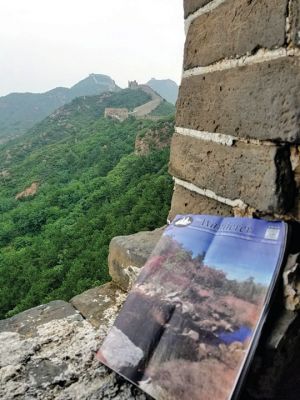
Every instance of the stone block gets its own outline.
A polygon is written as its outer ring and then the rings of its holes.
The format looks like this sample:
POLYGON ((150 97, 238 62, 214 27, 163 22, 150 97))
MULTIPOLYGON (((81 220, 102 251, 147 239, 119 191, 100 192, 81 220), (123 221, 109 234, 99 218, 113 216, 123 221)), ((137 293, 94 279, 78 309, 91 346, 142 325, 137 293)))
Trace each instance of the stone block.
POLYGON ((83 293, 76 296, 71 299, 70 302, 80 313, 80 314, 96 328, 103 326, 107 329, 112 325, 119 309, 125 300, 127 294, 112 283, 107 283, 105 285, 88 290, 83 293))
POLYGON ((291 39, 294 45, 299 46, 300 46, 300 2, 299 0, 295 0, 290 2, 290 13, 291 33, 291 39))
POLYGON ((210 2, 212 0, 184 0, 184 14, 185 18, 196 11, 200 8, 204 6, 210 2))
POLYGON ((177 214, 207 214, 227 216, 233 216, 233 211, 231 207, 225 204, 212 199, 189 190, 179 185, 175 185, 174 191, 172 199, 171 207, 168 218, 171 222, 177 214))
POLYGON ((169 172, 176 177, 193 184, 202 189, 207 189, 222 197, 232 200, 240 199, 248 205, 261 211, 283 213, 291 207, 294 196, 294 186, 288 148, 284 146, 250 144, 238 141, 231 147, 186 136, 176 133, 173 137, 172 141, 169 172))
POLYGON ((243 55, 254 52, 258 48, 272 49, 284 45, 285 41, 285 33, 287 0, 264 0, 257 2, 249 2, 242 0, 235 0, 228 2, 227 0, 211 12, 201 15, 191 23, 187 36, 185 45, 184 70, 199 66, 205 66, 225 58, 230 58, 243 55))
POLYGON ((114 373, 99 363, 94 355, 99 348, 103 338, 102 332, 97 330, 76 311, 71 304, 61 301, 57 301, 28 310, 0 323, 0 400, 23 399, 60 399, 89 400, 93 399, 122 400, 146 400, 146 396, 131 384, 119 380, 114 373))
POLYGON ((38 330, 40 326, 51 322, 67 318, 70 321, 80 321, 82 318, 78 311, 76 311, 72 305, 64 301, 57 300, 25 311, 5 320, 0 320, 0 332, 14 332, 25 337, 26 336, 32 337, 38 334, 38 330))
POLYGON ((132 235, 114 237, 111 242, 109 248, 109 253, 108 262, 110 275, 114 283, 124 290, 126 291, 130 289, 136 278, 140 268, 144 265, 161 236, 163 231, 162 228, 151 231, 140 232, 132 235))
POLYGON ((244 138, 267 140, 300 142, 300 71, 299 67, 300 61, 298 57, 287 57, 267 62, 259 63, 251 65, 189 77, 182 80, 177 105, 176 125, 180 127, 189 128, 202 131, 215 132, 232 135, 244 138))

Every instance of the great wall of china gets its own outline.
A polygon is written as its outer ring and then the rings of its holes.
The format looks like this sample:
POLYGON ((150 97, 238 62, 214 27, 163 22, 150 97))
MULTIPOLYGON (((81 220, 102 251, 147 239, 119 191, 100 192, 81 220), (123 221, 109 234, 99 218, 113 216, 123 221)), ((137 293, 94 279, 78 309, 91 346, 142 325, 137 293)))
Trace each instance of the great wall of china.
MULTIPOLYGON (((170 173, 174 176, 175 186, 169 219, 178 213, 203 213, 208 214, 261 216, 272 219, 280 217, 295 224, 299 219, 300 160, 299 156, 300 52, 300 0, 184 0, 186 39, 184 54, 184 69, 177 107, 176 126, 171 148, 170 173)), ((0 323, 0 397, 4 399, 90 399, 145 400, 147 397, 131 385, 123 381, 96 361, 94 355, 124 300, 139 270, 161 235, 161 229, 113 239, 110 246, 109 267, 112 282, 90 290, 72 299, 70 303, 59 301, 32 309, 0 323)), ((299 293, 300 272, 299 267, 299 230, 292 243, 289 260, 282 277, 282 290, 274 306, 242 396, 243 400, 265 399, 282 400, 298 400, 300 383, 299 346, 300 342, 299 293)))

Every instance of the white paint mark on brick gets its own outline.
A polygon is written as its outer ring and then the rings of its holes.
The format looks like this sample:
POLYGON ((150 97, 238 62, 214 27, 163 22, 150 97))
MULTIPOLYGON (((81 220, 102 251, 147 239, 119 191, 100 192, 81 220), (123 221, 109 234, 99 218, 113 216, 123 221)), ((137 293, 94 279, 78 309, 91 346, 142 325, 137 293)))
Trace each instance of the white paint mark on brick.
POLYGON ((180 127, 176 127, 175 129, 176 133, 178 133, 185 136, 188 136, 206 141, 210 141, 229 146, 232 146, 237 138, 233 136, 219 133, 214 133, 205 131, 201 131, 185 128, 180 127))
POLYGON ((225 59, 210 65, 209 66, 197 67, 184 71, 182 77, 185 78, 214 72, 221 71, 244 66, 249 65, 266 62, 290 56, 295 56, 300 57, 300 49, 294 49, 278 48, 280 49, 272 50, 261 49, 254 55, 250 55, 243 56, 239 58, 233 59, 225 59))
POLYGON ((227 0, 213 0, 203 7, 202 7, 196 11, 192 14, 187 17, 185 21, 185 33, 187 34, 191 23, 198 17, 213 10, 226 1, 227 0))
POLYGON ((208 189, 202 189, 191 183, 187 182, 175 177, 173 177, 175 184, 179 185, 189 190, 199 194, 215 200, 230 206, 233 207, 237 207, 240 209, 245 209, 249 206, 241 200, 239 199, 231 200, 218 195, 212 191, 208 189))
POLYGON ((263 141, 258 139, 249 139, 236 137, 236 136, 219 133, 214 133, 212 132, 195 130, 188 128, 179 127, 175 127, 175 132, 182 135, 191 137, 199 139, 206 141, 216 142, 216 143, 229 146, 233 146, 237 141, 249 144, 257 145, 262 146, 262 145, 267 146, 273 146, 277 144, 267 140, 263 141))

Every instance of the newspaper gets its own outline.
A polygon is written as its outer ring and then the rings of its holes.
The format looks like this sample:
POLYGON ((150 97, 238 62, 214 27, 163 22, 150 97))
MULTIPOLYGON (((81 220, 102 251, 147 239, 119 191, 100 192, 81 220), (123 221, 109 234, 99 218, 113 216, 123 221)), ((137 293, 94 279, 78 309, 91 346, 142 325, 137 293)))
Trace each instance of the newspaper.
POLYGON ((141 272, 121 311, 98 353, 99 360, 153 397, 157 400, 225 400, 236 398, 258 341, 281 265, 286 242, 287 228, 283 222, 273 222, 244 218, 226 218, 202 215, 178 215, 167 228, 141 272))

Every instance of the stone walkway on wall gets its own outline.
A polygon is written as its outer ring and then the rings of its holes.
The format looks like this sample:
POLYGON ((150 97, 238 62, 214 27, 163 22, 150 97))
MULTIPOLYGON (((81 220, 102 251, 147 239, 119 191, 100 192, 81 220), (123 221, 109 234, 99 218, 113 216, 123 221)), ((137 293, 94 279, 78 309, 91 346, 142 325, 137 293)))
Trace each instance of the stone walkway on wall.
POLYGON ((148 102, 142 105, 135 108, 130 114, 134 116, 135 117, 143 117, 150 114, 153 111, 158 107, 163 100, 161 96, 160 96, 152 89, 149 86, 145 85, 139 85, 139 88, 143 90, 143 91, 151 96, 151 100, 148 102))

